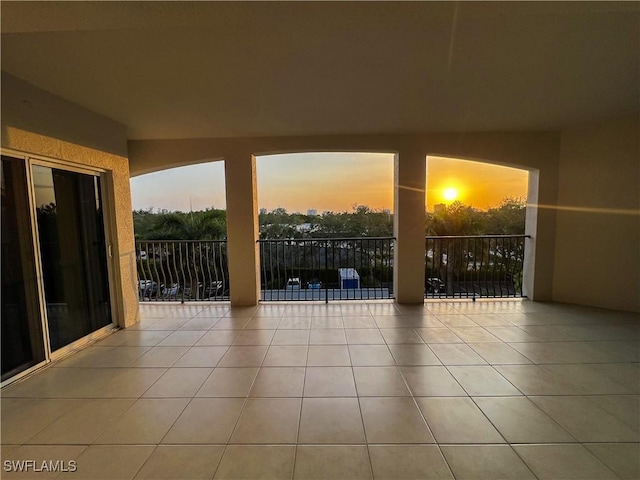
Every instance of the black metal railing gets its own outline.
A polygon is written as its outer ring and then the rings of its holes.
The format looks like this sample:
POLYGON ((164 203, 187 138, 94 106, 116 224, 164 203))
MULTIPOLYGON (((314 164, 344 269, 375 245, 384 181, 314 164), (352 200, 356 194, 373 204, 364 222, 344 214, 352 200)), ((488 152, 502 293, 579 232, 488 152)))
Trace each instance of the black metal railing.
POLYGON ((427 298, 474 298, 486 297, 490 298, 523 297, 522 283, 526 235, 489 235, 487 236, 426 236, 426 247, 425 294, 427 298))
POLYGON ((140 241, 136 243, 139 300, 166 301, 223 301, 229 299, 229 282, 226 240, 198 241, 180 240, 176 241, 140 241))
POLYGON ((393 298, 393 269, 394 237, 362 237, 360 238, 322 238, 259 240, 260 257, 261 299, 267 301, 312 301, 384 299, 393 298))

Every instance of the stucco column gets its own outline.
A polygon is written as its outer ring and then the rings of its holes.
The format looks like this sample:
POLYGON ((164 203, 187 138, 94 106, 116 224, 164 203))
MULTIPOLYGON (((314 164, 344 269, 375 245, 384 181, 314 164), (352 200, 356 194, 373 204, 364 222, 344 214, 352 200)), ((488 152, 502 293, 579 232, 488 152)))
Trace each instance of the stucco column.
POLYGON ((232 305, 245 306, 257 305, 260 299, 259 264, 259 255, 257 241, 259 232, 257 210, 256 165, 254 155, 247 154, 225 159, 225 177, 226 181, 228 256, 230 283, 230 297, 232 305))
POLYGON ((396 239, 394 274, 394 281, 396 301, 401 304, 416 304, 424 302, 425 250, 425 194, 426 172, 426 153, 417 148, 399 150, 395 160, 395 178, 394 185, 395 197, 394 232, 396 239))

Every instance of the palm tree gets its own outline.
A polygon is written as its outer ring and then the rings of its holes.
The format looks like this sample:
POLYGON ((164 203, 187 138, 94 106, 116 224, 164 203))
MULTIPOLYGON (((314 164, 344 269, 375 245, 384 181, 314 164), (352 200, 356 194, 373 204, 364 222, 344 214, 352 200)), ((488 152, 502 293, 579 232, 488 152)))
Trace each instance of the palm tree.
POLYGON ((163 214, 158 217, 154 230, 156 239, 163 240, 217 240, 225 238, 226 234, 226 220, 224 211, 216 210, 206 210, 186 214, 176 212, 163 214))

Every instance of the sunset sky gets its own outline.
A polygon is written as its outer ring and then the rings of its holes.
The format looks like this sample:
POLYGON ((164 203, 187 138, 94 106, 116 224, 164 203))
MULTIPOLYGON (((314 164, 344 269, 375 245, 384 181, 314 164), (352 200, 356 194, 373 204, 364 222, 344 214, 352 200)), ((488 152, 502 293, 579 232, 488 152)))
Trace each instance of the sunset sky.
MULTIPOLYGON (((366 205, 373 209, 393 209, 393 168, 394 158, 392 154, 358 153, 307 153, 263 156, 257 158, 258 198, 259 208, 274 209, 282 206, 290 212, 298 211, 304 213, 309 209, 314 209, 321 213, 325 211, 351 211, 353 204, 366 205)), ((528 173, 523 170, 497 166, 476 162, 428 156, 427 171, 427 208, 433 211, 433 205, 458 200, 481 210, 497 205, 506 197, 526 197, 527 191, 528 173)), ((221 161, 205 164, 178 168, 131 178, 133 209, 139 209, 200 210, 211 207, 225 208, 224 166, 221 161)))

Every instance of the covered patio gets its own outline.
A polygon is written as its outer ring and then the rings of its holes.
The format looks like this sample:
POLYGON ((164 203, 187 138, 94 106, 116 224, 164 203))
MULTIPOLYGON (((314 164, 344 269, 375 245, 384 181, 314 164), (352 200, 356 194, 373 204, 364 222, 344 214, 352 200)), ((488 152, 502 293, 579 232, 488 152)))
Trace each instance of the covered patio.
POLYGON ((385 301, 287 304, 262 304, 256 307, 232 307, 228 304, 140 305, 140 323, 109 335, 81 351, 7 387, 2 393, 2 444, 3 478, 213 479, 268 478, 385 479, 414 478, 631 479, 640 477, 638 454, 640 438, 640 323, 638 315, 594 308, 515 300, 482 301, 429 301, 423 306, 404 306, 385 301), (57 471, 34 473, 44 462, 60 461, 57 471), (59 471, 73 464, 75 472, 59 471))

